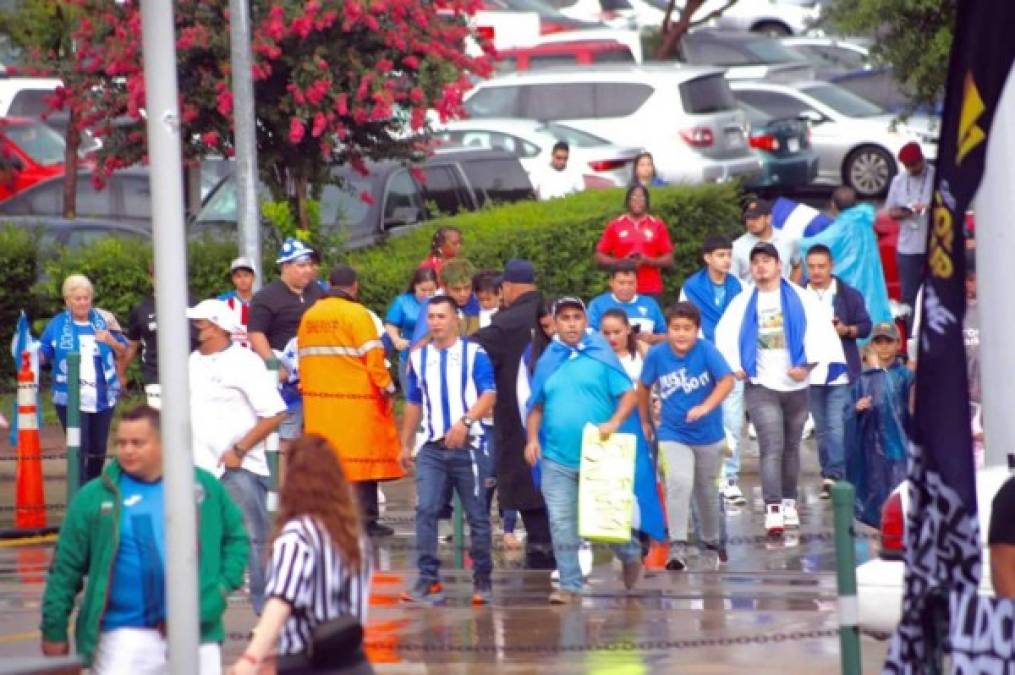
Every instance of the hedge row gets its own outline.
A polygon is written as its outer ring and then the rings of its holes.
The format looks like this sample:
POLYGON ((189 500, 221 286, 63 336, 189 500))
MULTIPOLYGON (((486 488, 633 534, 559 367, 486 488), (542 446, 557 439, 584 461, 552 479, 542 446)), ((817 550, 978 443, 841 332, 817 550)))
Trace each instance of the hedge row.
MULTIPOLYGON (((516 256, 533 261, 537 271, 537 283, 547 295, 577 294, 586 299, 602 292, 606 285, 607 276, 594 262, 593 251, 606 223, 623 212, 624 190, 588 192, 548 202, 524 202, 456 216, 444 221, 463 229, 465 243, 462 252, 479 268, 500 269, 506 260, 516 256)), ((664 298, 668 301, 675 298, 685 277, 701 265, 701 245, 706 234, 719 233, 734 237, 741 233, 739 193, 734 185, 660 187, 651 191, 652 212, 667 224, 675 247, 675 269, 664 272, 664 298)), ((362 299, 379 313, 393 297, 404 290, 414 268, 426 254, 435 226, 429 226, 389 240, 385 244, 349 253, 346 260, 360 272, 362 299)))
MULTIPOLYGON (((441 220, 461 228, 465 234, 464 254, 480 268, 500 269, 510 257, 529 258, 536 266, 539 286, 549 295, 572 293, 588 298, 603 291, 607 275, 595 265, 592 252, 606 222, 623 211, 624 190, 588 192, 549 202, 524 202, 496 207, 441 220)), ((96 304, 111 311, 125 324, 130 308, 152 289, 147 271, 152 255, 150 244, 109 238, 77 250, 41 251, 31 233, 9 226, 0 228, 0 337, 0 346, 9 344, 19 309, 27 310, 38 334, 47 320, 64 307, 59 287, 68 273, 84 273, 96 287, 96 304)), ((664 187, 651 191, 652 211, 667 223, 676 248, 675 269, 664 274, 667 300, 674 298, 684 278, 700 265, 700 246, 704 236, 711 233, 738 234, 740 206, 736 187, 728 185, 664 187)), ((427 253, 436 223, 432 223, 370 248, 344 254, 344 260, 359 270, 363 302, 382 315, 392 298, 403 291, 414 269, 427 253)), ((190 243, 188 256, 190 291, 198 298, 214 296, 230 287, 225 271, 237 250, 236 242, 205 240, 190 243)), ((12 360, 0 357, 1 388, 10 382, 12 360)), ((274 251, 264 250, 264 267, 272 278, 274 251)), ((337 260, 324 260, 326 267, 337 260)))

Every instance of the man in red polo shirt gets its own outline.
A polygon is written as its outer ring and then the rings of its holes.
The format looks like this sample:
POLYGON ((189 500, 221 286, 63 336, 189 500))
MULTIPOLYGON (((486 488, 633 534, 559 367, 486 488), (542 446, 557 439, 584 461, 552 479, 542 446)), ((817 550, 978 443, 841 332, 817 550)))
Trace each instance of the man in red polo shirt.
POLYGON ((636 185, 628 190, 625 202, 628 212, 608 223, 597 245, 595 257, 598 264, 605 267, 611 267, 620 260, 631 260, 637 264, 637 294, 651 297, 661 304, 663 286, 661 268, 673 267, 673 248, 666 225, 659 219, 648 214, 650 206, 648 191, 642 186, 636 185))

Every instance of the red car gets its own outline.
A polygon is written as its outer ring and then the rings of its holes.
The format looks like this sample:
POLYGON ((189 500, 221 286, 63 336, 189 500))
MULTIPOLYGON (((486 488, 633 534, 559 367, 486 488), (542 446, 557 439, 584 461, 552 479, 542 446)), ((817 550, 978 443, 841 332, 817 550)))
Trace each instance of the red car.
POLYGON ((39 120, 15 117, 0 118, 0 200, 4 200, 44 180, 64 174, 65 148, 64 139, 52 129, 39 120))
MULTIPOLYGON (((898 274, 896 259, 896 250, 899 228, 899 223, 888 215, 888 210, 884 209, 877 212, 874 228, 878 238, 878 246, 890 299, 901 300, 901 286, 898 274)), ((975 231, 975 219, 974 212, 968 211, 965 217, 965 225, 968 236, 972 236, 975 231)))
POLYGON ((496 68, 501 71, 526 71, 532 69, 546 68, 562 65, 610 63, 634 63, 635 59, 627 45, 613 40, 578 40, 574 41, 548 43, 530 47, 499 50, 496 55, 496 68))

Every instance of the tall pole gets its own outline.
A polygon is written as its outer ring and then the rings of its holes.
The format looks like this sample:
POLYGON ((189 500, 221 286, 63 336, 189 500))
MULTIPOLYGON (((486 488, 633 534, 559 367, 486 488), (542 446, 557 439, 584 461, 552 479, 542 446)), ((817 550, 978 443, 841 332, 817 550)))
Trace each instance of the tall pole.
POLYGON ((180 130, 173 7, 171 0, 141 0, 145 88, 153 222, 158 360, 162 400, 161 429, 165 510, 165 565, 169 666, 173 675, 191 675, 199 672, 199 605, 198 601, 195 487, 190 432, 188 370, 190 335, 185 313, 187 308, 187 282, 180 130))
POLYGON ((262 269, 259 214, 257 199, 257 158, 252 67, 250 22, 248 0, 229 0, 230 44, 234 121, 235 150, 239 248, 242 255, 249 257, 255 267, 254 290, 259 289, 262 283, 262 269))
POLYGON ((998 104, 990 131, 984 175, 975 201, 977 278, 977 303, 979 307, 980 337, 980 358, 985 449, 985 464, 1007 466, 1007 455, 1015 452, 1015 376, 1010 347, 1015 320, 1015 306, 1010 297, 1011 289, 1015 287, 1015 265, 1010 264, 1015 248, 1015 232, 1011 227, 1011 215, 1015 207, 1015 168, 1011 164, 1011 158, 1015 156, 1015 72, 1009 77, 998 104))

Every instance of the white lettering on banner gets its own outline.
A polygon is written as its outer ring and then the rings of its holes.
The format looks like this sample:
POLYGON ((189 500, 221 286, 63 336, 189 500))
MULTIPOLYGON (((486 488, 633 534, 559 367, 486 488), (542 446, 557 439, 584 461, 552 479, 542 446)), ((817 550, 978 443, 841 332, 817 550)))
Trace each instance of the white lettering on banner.
MULTIPOLYGON (((956 317, 939 299, 932 285, 926 284, 924 287, 924 306, 925 324, 928 330, 931 330, 940 335, 944 334, 948 325, 956 322, 956 317)), ((924 342, 923 346, 926 351, 930 348, 926 343, 926 334, 922 337, 924 342)))
POLYGON ((686 371, 686 368, 681 368, 680 370, 662 375, 659 379, 660 395, 661 399, 667 399, 674 393, 679 390, 686 394, 689 394, 698 389, 707 386, 710 381, 710 376, 707 371, 697 376, 689 376, 686 371))
POLYGON ((974 593, 952 593, 950 597, 950 644, 953 660, 953 672, 965 675, 984 673, 1003 675, 1015 675, 1015 599, 982 597, 974 593))

